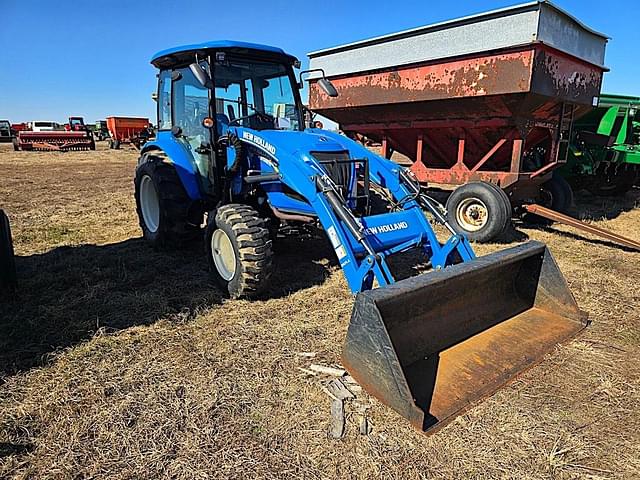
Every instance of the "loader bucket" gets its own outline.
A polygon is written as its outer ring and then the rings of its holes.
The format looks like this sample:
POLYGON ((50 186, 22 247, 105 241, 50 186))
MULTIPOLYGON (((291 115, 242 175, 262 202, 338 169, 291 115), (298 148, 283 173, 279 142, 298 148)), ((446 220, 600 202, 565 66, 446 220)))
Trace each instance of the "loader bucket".
POLYGON ((587 315, 579 310, 562 274, 546 246, 538 242, 530 242, 470 261, 400 281, 392 285, 364 292, 357 295, 342 355, 344 365, 352 376, 371 394, 406 418, 418 429, 431 432, 443 426, 479 400, 492 394, 524 370, 536 363, 556 345, 575 337, 587 324, 587 315))

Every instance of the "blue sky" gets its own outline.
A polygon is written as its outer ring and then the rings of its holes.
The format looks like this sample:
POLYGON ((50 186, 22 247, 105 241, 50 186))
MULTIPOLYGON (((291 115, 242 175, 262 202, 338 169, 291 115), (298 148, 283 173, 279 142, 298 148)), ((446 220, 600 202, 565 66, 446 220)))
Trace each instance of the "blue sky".
MULTIPOLYGON (((95 1, 59 0, 0 0, 0 118, 7 118, 14 122, 41 119, 61 121, 70 115, 82 115, 91 122, 109 115, 140 115, 155 118, 155 105, 150 96, 155 87, 155 71, 148 61, 155 51, 178 45, 217 39, 234 39, 280 46, 306 63, 306 52, 383 34, 519 3, 515 0, 456 1, 368 0, 274 1, 168 0, 117 0, 95 1)), ((569 12, 591 27, 612 37, 607 49, 606 62, 611 71, 605 75, 604 92, 640 95, 640 0, 556 0, 556 4, 569 12)))

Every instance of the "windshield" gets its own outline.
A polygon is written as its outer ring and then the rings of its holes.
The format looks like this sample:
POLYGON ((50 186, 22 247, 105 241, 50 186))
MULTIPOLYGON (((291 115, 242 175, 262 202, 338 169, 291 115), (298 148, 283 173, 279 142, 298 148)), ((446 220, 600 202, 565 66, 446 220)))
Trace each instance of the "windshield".
POLYGON ((223 64, 217 64, 214 71, 216 110, 220 121, 256 129, 272 129, 301 130, 303 125, 301 112, 299 110, 289 65, 280 63, 228 58, 223 64))

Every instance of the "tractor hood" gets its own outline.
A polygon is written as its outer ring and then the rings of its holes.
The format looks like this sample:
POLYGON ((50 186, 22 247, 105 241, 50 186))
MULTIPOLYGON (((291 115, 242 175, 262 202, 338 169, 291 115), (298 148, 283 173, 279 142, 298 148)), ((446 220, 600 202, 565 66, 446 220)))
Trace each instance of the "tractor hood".
POLYGON ((237 135, 245 142, 253 145, 266 152, 277 159, 283 154, 297 156, 311 152, 329 152, 346 151, 350 150, 349 145, 350 141, 346 138, 342 139, 339 135, 317 129, 308 129, 304 131, 268 130, 264 130, 258 131, 246 128, 237 128, 237 135))

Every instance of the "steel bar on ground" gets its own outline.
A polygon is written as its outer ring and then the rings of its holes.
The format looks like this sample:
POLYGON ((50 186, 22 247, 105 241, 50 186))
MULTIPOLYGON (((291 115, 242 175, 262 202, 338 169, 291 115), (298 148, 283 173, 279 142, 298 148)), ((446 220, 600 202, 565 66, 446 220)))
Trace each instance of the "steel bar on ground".
POLYGON ((571 217, 549 209, 536 204, 525 205, 525 209, 529 212, 551 220, 559 222, 573 227, 577 229, 606 239, 635 250, 640 251, 640 242, 628 238, 605 229, 594 226, 571 217))

